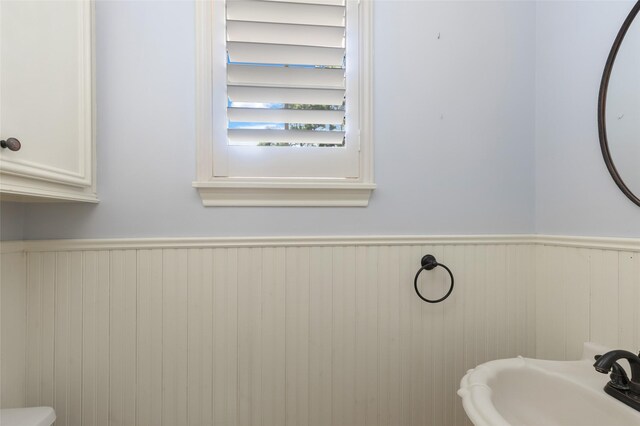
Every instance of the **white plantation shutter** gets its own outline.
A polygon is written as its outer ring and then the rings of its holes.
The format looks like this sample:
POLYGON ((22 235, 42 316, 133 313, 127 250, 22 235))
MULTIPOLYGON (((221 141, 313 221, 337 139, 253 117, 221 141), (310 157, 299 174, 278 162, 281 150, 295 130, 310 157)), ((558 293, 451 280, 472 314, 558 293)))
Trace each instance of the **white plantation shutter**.
POLYGON ((366 206, 374 188, 372 144, 372 0, 204 0, 196 2, 196 107, 197 179, 194 183, 205 206, 366 206))
POLYGON ((358 0, 214 0, 212 4, 213 34, 212 40, 213 108, 212 114, 213 158, 212 176, 227 178, 298 178, 353 179, 360 175, 360 152, 358 110, 358 0), (225 87, 218 84, 223 75, 225 87))
POLYGON ((340 146, 344 144, 345 94, 345 42, 346 8, 343 0, 300 0, 293 2, 266 0, 227 0, 226 8, 227 92, 229 103, 227 111, 228 125, 228 144, 235 145, 307 144, 340 146))

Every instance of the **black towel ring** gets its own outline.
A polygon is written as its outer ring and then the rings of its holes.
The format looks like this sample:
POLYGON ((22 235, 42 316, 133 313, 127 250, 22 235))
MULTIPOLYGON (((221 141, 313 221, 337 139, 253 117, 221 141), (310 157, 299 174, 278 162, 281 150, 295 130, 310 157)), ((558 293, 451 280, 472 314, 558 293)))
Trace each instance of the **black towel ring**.
POLYGON ((421 267, 418 271, 415 276, 414 283, 414 287, 417 294, 423 301, 430 303, 438 303, 443 301, 449 297, 452 292, 454 285, 454 278, 452 273, 450 269, 445 265, 437 262, 433 255, 428 254, 423 256, 421 260, 421 267), (423 270, 431 270, 438 266, 443 267, 449 274, 451 281, 450 287, 448 291, 442 298, 435 300, 431 300, 426 298, 422 296, 418 289, 418 278, 420 274, 423 270))

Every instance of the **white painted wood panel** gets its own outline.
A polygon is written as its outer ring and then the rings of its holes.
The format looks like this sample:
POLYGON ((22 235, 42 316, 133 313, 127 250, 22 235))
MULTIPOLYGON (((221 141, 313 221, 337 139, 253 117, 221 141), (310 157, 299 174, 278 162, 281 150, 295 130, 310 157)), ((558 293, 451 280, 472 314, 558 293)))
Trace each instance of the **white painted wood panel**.
POLYGON ((138 250, 137 258, 137 356, 140 361, 137 370, 137 424, 143 426, 152 426, 161 424, 162 412, 162 400, 163 372, 162 366, 163 318, 163 255, 162 250, 138 250))
MULTIPOLYGON (((58 310, 56 298, 56 252, 43 253, 43 263, 41 273, 42 291, 42 328, 39 330, 33 330, 33 334, 41 333, 41 342, 42 340, 40 359, 41 366, 40 389, 40 393, 37 405, 48 406, 54 406, 55 364, 55 320, 56 310, 58 310)), ((31 348, 27 346, 27 353, 33 352, 31 348)), ((27 310, 29 311, 30 304, 27 300, 27 310)), ((30 280, 31 276, 26 277, 30 280)), ((26 367, 30 369, 30 365, 26 367)))
POLYGON ((309 426, 309 341, 308 337, 309 325, 309 271, 310 251, 309 247, 297 248, 289 246, 286 250, 286 306, 287 306, 285 331, 286 383, 286 424, 292 425, 309 426))
POLYGON ((213 402, 214 424, 229 425, 238 425, 238 299, 237 271, 238 265, 238 249, 214 249, 214 263, 213 278, 214 292, 213 296, 214 304, 213 319, 214 323, 213 336, 214 351, 213 392, 213 402))
POLYGON ((262 385, 263 400, 262 416, 262 424, 275 426, 285 424, 286 388, 285 376, 286 360, 285 333, 281 332, 285 329, 285 316, 286 312, 285 295, 285 251, 283 247, 262 249, 262 273, 263 295, 262 299, 263 313, 262 317, 263 329, 262 338, 263 356, 262 385))
POLYGON ((619 325, 618 344, 622 347, 633 349, 636 351, 640 351, 640 253, 622 252, 618 255, 619 269, 619 298, 618 315, 619 325))
MULTIPOLYGON (((29 403, 53 405, 62 424, 105 425, 307 425, 311 426, 430 425, 468 425, 455 390, 466 370, 494 356, 533 355, 535 334, 532 319, 534 272, 530 265, 535 246, 529 244, 493 242, 485 245, 476 241, 472 244, 357 245, 274 246, 153 248, 32 252, 27 253, 27 396, 29 403), (422 256, 430 252, 452 269, 457 279, 452 297, 436 306, 419 301, 413 290, 413 279, 422 256)), ((448 288, 447 277, 440 268, 422 275, 421 285, 432 298, 448 288)), ((635 263, 626 262, 626 276, 633 276, 635 263)))
MULTIPOLYGON (((10 200, 57 199, 96 202, 95 181, 93 78, 93 1, 77 1, 34 2, 30 1, 3 1, 0 5, 0 49, 3 53, 0 68, 0 138, 5 139, 12 137, 19 139, 22 145, 19 151, 0 150, 0 196, 10 200)), ((59 326, 65 328, 67 324, 61 319, 59 326)), ((63 414, 63 423, 67 420, 63 414)))
MULTIPOLYGON (((2 405, 54 405, 60 424, 107 425, 357 425, 469 425, 455 392, 465 370, 493 358, 520 355, 562 359, 577 358, 583 341, 592 340, 637 351, 640 347, 640 248, 628 242, 609 246, 565 239, 531 244, 493 239, 445 242, 442 238, 433 244, 387 244, 348 240, 353 244, 286 244, 243 241, 241 246, 192 245, 170 248, 155 245, 65 248, 58 251, 29 251, 2 255, 2 405), (455 272, 456 284, 452 296, 441 305, 422 303, 413 292, 413 278, 423 254, 432 253, 455 272), (23 318, 24 330, 6 328, 7 318, 23 318)), ((436 269, 420 279, 423 290, 433 298, 448 287, 443 271, 436 269)))
POLYGON ((541 244, 536 247, 536 335, 536 356, 541 358, 558 359, 579 359, 583 341, 592 341, 615 348, 624 348, 636 353, 640 348, 640 244, 619 250, 603 248, 572 247, 541 244))
POLYGON ((110 392, 109 382, 110 366, 109 348, 111 343, 110 338, 109 310, 110 290, 109 282, 110 278, 110 253, 106 251, 87 251, 83 253, 84 258, 83 271, 83 324, 82 336, 83 340, 82 371, 82 425, 89 426, 107 425, 109 416, 110 392))
POLYGON ((2 252, 0 256, 0 345, 0 408, 12 408, 24 406, 26 395, 25 359, 27 343, 26 326, 27 316, 26 257, 24 252, 2 252))
POLYGON ((136 309, 137 271, 136 252, 132 250, 119 250, 111 252, 110 265, 110 299, 109 303, 110 311, 110 373, 110 406, 109 411, 110 423, 117 425, 126 425, 135 424, 136 418, 136 370, 137 366, 136 349, 136 328, 137 318, 136 309))
POLYGON ((170 425, 188 425, 187 404, 188 347, 188 305, 187 300, 188 278, 188 250, 167 249, 163 251, 163 280, 162 355, 163 359, 162 366, 163 393, 162 398, 162 423, 170 425))
MULTIPOLYGON (((32 406, 37 405, 40 400, 40 395, 42 370, 41 355, 43 342, 41 332, 43 328, 42 314, 43 310, 42 289, 42 276, 41 272, 43 255, 40 253, 33 253, 28 256, 27 263, 27 273, 23 278, 22 282, 26 285, 27 291, 27 299, 24 306, 28 306, 26 333, 27 345, 30 349, 26 354, 26 361, 30 368, 26 370, 26 406, 32 406)), ((3 347, 8 344, 4 336, 1 343, 3 347)), ((3 284, 7 282, 3 280, 3 284)))
POLYGON ((189 425, 208 425, 213 424, 213 345, 213 288, 212 284, 213 270, 213 253, 211 249, 190 249, 188 255, 189 262, 188 275, 188 376, 187 382, 188 386, 187 396, 189 425))

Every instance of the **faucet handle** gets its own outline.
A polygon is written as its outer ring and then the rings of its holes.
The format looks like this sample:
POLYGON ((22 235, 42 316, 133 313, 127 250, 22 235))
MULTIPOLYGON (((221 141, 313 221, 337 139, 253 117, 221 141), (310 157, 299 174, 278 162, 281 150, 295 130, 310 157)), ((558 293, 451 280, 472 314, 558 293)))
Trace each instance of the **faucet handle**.
POLYGON ((610 376, 610 382, 611 386, 620 390, 629 390, 629 383, 630 381, 627 374, 625 370, 621 365, 614 361, 612 368, 610 376))
MULTIPOLYGON (((616 362, 614 362, 611 367, 609 371, 597 370, 603 373, 610 373, 610 380, 609 384, 614 388, 621 390, 629 390, 629 380, 628 376, 626 372, 622 366, 616 362)), ((595 355, 594 358, 596 361, 603 356, 601 355, 595 355)))

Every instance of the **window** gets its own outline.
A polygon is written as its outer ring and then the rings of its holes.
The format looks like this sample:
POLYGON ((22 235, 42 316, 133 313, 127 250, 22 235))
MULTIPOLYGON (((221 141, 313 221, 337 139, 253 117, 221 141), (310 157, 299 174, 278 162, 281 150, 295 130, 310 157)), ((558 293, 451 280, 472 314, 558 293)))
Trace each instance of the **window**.
POLYGON ((371 192, 375 187, 372 180, 371 109, 370 0, 214 0, 197 2, 197 136, 198 140, 197 179, 194 183, 206 206, 241 205, 266 206, 366 206, 371 192))

